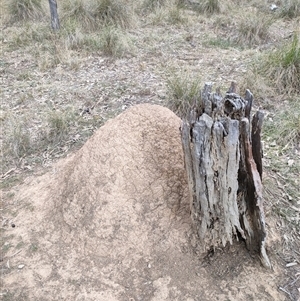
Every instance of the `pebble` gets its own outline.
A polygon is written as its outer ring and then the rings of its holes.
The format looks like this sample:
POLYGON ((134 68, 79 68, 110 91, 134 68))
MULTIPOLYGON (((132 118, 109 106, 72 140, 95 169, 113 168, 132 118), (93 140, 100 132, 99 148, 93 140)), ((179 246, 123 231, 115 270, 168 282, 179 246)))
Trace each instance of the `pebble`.
POLYGON ((25 265, 24 264, 20 264, 19 266, 18 264, 18 269, 23 269, 25 265))
POLYGON ((270 10, 275 11, 279 8, 278 7, 276 4, 271 4, 270 6, 270 10))

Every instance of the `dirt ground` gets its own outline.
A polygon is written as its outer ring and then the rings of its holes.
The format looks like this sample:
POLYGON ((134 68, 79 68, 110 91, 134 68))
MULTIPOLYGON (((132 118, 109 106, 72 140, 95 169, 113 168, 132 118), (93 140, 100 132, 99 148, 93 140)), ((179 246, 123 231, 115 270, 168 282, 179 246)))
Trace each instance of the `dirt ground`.
POLYGON ((14 189, 14 194, 6 205, 11 210, 2 224, 9 244, 15 247, 2 258, 2 268, 3 300, 166 300, 286 300, 286 295, 277 288, 283 284, 285 271, 276 254, 276 246, 280 241, 279 233, 271 227, 274 220, 268 220, 269 244, 268 250, 273 266, 273 271, 262 268, 258 258, 251 257, 242 242, 208 253, 200 253, 191 226, 186 182, 179 129, 180 119, 168 109, 160 106, 144 104, 135 106, 108 122, 95 133, 79 151, 54 165, 51 171, 40 177, 26 180, 24 184, 14 189))
POLYGON ((62 60, 52 66, 52 36, 42 51, 44 41, 34 40, 42 27, 38 22, 32 33, 27 26, 1 26, 0 90, 1 94, 1 122, 0 143, 2 148, 6 132, 6 121, 12 117, 33 133, 33 142, 39 141, 41 131, 48 126, 46 121, 49 112, 71 112, 76 120, 62 143, 39 149, 1 167, 1 251, 0 258, 1 280, 1 301, 53 300, 134 301, 189 301, 300 300, 300 277, 299 188, 294 194, 293 204, 287 192, 288 180, 293 179, 299 184, 298 162, 300 146, 286 155, 276 154, 276 158, 271 157, 270 150, 276 146, 273 141, 265 141, 264 176, 266 225, 268 234, 267 251, 274 269, 268 270, 262 267, 258 258, 250 255, 241 241, 212 252, 203 252, 193 233, 187 196, 187 188, 179 133, 180 119, 165 106, 170 99, 168 82, 176 77, 192 80, 198 78, 203 82, 211 81, 225 92, 233 79, 244 89, 249 82, 255 98, 254 109, 261 107, 270 120, 288 101, 288 96, 276 95, 251 73, 251 64, 264 52, 290 37, 292 32, 299 28, 299 21, 279 19, 271 25, 269 39, 252 47, 229 44, 227 38, 236 36, 238 22, 250 13, 255 15, 259 11, 269 18, 271 1, 242 1, 243 5, 234 5, 232 11, 207 17, 188 9, 183 12, 184 23, 172 23, 164 10, 140 16, 135 26, 126 32, 132 42, 133 50, 119 58, 108 57, 99 51, 92 52, 56 50, 62 60), (279 173, 278 161, 285 161, 286 174, 279 173), (284 208, 292 210, 292 220, 283 215, 284 208), (295 162, 291 168, 286 162, 295 162))

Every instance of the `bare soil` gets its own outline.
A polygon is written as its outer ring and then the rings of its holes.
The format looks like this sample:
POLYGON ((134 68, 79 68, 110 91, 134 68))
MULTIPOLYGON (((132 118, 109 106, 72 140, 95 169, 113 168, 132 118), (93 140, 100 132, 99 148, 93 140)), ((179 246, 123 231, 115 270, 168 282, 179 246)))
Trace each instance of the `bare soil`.
MULTIPOLYGON (((32 45, 19 47, 12 46, 19 26, 3 28, 1 35, 1 122, 11 115, 28 118, 30 130, 39 138, 39 130, 44 127, 44 114, 48 109, 65 111, 71 106, 84 126, 75 125, 63 143, 22 158, 2 170, 1 211, 1 298, 6 301, 37 300, 135 300, 180 300, 192 301, 221 300, 300 300, 300 244, 299 221, 291 222, 276 212, 279 201, 281 207, 291 206, 289 201, 284 201, 285 180, 277 176, 268 157, 263 159, 270 167, 264 171, 266 217, 268 236, 267 250, 274 270, 263 269, 258 258, 250 255, 242 241, 204 254, 192 228, 187 197, 187 188, 179 133, 180 119, 169 110, 158 105, 165 105, 169 99, 167 81, 175 75, 198 77, 227 88, 232 80, 241 83, 248 73, 250 64, 260 52, 271 48, 297 28, 299 22, 279 20, 272 25, 270 39, 256 48, 243 48, 228 46, 210 46, 210 42, 236 33, 233 19, 223 15, 204 17, 187 10, 187 24, 171 24, 165 20, 158 22, 145 15, 136 27, 127 32, 135 45, 132 52, 119 59, 104 56, 101 52, 90 53, 70 52, 67 60, 45 70, 32 45)), ((282 99, 258 89, 255 104, 265 109, 267 113, 280 107, 282 99)), ((246 3, 241 12, 235 12, 238 19, 254 8, 246 3)), ((300 206, 298 197, 293 209, 298 214, 300 206)))
POLYGON ((108 122, 95 133, 78 152, 54 165, 52 171, 40 177, 28 180, 15 190, 15 194, 7 206, 13 210, 4 223, 5 234, 12 249, 2 259, 3 282, 6 300, 219 300, 285 300, 286 296, 277 289, 285 273, 283 266, 277 261, 275 248, 280 235, 275 231, 270 232, 270 255, 273 265, 273 271, 263 268, 258 259, 250 256, 242 242, 208 253, 199 253, 197 238, 193 235, 187 195, 187 186, 183 162, 179 129, 181 120, 173 113, 162 106, 144 104, 134 107, 108 122))

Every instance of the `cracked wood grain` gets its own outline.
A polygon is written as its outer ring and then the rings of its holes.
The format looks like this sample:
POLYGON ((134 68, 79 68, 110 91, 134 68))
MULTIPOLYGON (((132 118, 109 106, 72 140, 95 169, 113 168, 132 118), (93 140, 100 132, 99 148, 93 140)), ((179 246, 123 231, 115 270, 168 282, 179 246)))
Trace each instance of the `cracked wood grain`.
POLYGON ((252 122, 252 133, 250 124, 253 96, 249 90, 246 91, 245 99, 236 94, 236 85, 232 84, 226 95, 222 97, 220 91, 212 94, 212 83, 206 83, 197 106, 190 108, 187 119, 182 122, 181 135, 190 195, 190 201, 191 213, 198 237, 206 248, 225 246, 228 242, 232 244, 234 238, 242 237, 246 242, 248 249, 253 252, 258 252, 263 266, 271 267, 265 248, 266 236, 261 177, 262 177, 262 156, 260 136, 262 125, 263 113, 259 111, 255 115, 252 122))

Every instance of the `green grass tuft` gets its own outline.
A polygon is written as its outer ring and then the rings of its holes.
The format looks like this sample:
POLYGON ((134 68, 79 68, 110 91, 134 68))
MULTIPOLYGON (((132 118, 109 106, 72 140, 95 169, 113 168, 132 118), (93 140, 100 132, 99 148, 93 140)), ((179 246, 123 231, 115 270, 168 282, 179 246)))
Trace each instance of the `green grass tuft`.
POLYGON ((196 11, 200 13, 209 15, 216 14, 220 13, 222 8, 221 5, 221 1, 219 0, 202 0, 198 3, 193 5, 196 11))
POLYGON ((144 0, 142 6, 144 10, 154 11, 155 10, 159 8, 160 8, 164 7, 167 3, 167 0, 144 0))
POLYGON ((184 11, 177 6, 170 8, 168 15, 168 23, 173 24, 184 24, 188 22, 188 19, 184 13, 184 11))
POLYGON ((47 121, 48 126, 47 127, 47 133, 46 131, 43 141, 44 139, 47 144, 59 144, 65 140, 68 136, 71 130, 73 124, 76 118, 74 110, 69 108, 69 109, 64 110, 64 111, 52 110, 48 112, 47 121))
POLYGON ((300 101, 290 101, 284 103, 277 112, 271 113, 268 115, 264 123, 263 137, 264 145, 264 155, 267 169, 276 173, 277 181, 272 184, 276 186, 271 190, 272 192, 278 190, 278 181, 281 182, 279 193, 281 199, 282 199, 286 202, 285 206, 277 202, 280 213, 287 221, 297 224, 298 222, 298 229, 300 226, 296 211, 286 205, 292 204, 296 205, 299 198, 299 181, 300 165, 298 153, 300 146, 300 101))
POLYGON ((177 76, 168 80, 167 84, 168 86, 169 98, 168 105, 171 110, 181 117, 185 117, 188 110, 198 99, 200 96, 202 87, 201 86, 201 78, 195 78, 191 79, 188 75, 179 77, 177 76))
POLYGON ((277 89, 280 93, 288 94, 295 93, 299 93, 300 89, 300 49, 299 36, 295 34, 292 40, 278 49, 277 49, 267 56, 265 61, 261 63, 260 72, 274 84, 277 89))
POLYGON ((89 0, 91 1, 77 0, 73 1, 71 0, 67 0, 63 5, 63 14, 62 21, 63 27, 68 28, 72 28, 73 30, 79 26, 87 31, 96 31, 102 29, 103 26, 117 26, 123 28, 130 28, 133 24, 133 12, 132 7, 127 1, 121 0, 89 0))
POLYGON ((184 8, 187 8, 188 6, 188 0, 175 0, 175 4, 177 8, 182 8, 180 9, 184 8))
POLYGON ((286 108, 277 114, 275 114, 271 119, 266 121, 264 128, 264 132, 265 138, 271 141, 275 141, 277 146, 279 146, 281 151, 293 149, 293 147, 298 147, 300 140, 300 101, 290 101, 286 108))
POLYGON ((95 29, 96 25, 96 21, 92 16, 92 15, 89 11, 86 1, 82 0, 67 0, 62 3, 62 8, 63 14, 62 19, 63 27, 67 29, 73 28, 71 29, 77 29, 79 25, 80 26, 85 29, 95 29))
POLYGON ((117 0, 91 0, 89 9, 91 14, 95 21, 105 25, 115 26, 119 26, 123 28, 128 28, 132 26, 133 20, 133 13, 130 6, 127 1, 117 0))
POLYGON ((104 28, 103 28, 101 33, 99 37, 99 43, 100 43, 99 47, 102 52, 106 55, 112 56, 115 57, 121 57, 130 50, 130 41, 128 37, 119 29, 113 26, 108 26, 104 28))

